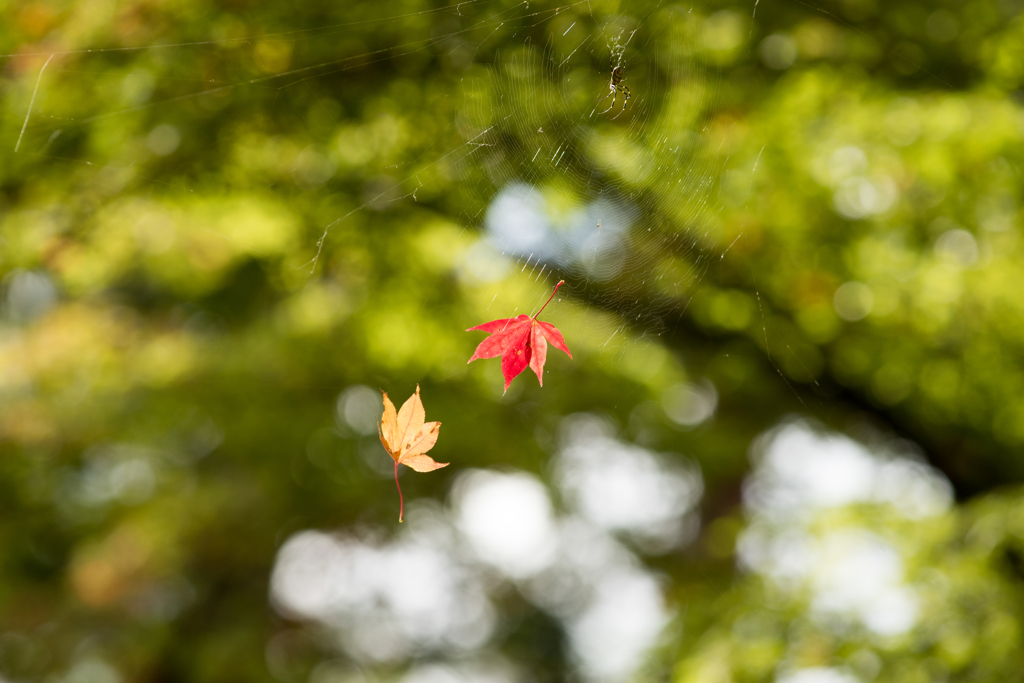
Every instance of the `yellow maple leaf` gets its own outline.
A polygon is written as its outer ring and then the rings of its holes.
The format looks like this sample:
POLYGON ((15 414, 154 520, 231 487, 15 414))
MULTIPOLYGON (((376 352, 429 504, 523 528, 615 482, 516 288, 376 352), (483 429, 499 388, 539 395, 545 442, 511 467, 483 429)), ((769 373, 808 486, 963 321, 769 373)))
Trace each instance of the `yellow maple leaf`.
POLYGON ((446 466, 450 463, 438 463, 425 453, 433 447, 437 440, 441 422, 425 422, 425 412, 420 396, 420 389, 418 384, 415 393, 405 402, 397 413, 394 405, 388 397, 387 393, 383 392, 383 414, 377 428, 382 445, 395 461, 395 479, 400 498, 400 513, 399 522, 403 522, 404 510, 404 501, 398 481, 398 465, 403 464, 419 472, 429 472, 446 466))

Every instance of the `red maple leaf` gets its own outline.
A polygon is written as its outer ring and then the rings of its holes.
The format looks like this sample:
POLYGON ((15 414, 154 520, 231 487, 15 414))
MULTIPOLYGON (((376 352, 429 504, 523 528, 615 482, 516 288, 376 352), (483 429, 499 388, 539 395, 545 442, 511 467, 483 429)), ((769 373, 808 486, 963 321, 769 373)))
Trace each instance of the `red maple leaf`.
POLYGON ((481 330, 492 334, 479 344, 469 362, 479 359, 491 358, 501 355, 502 359, 501 367, 505 380, 505 391, 507 391, 512 381, 529 366, 536 374, 541 386, 543 385, 543 369, 546 359, 548 341, 557 349, 564 351, 572 359, 571 354, 560 331, 550 324, 536 319, 551 300, 564 281, 560 281, 547 301, 533 317, 523 314, 514 318, 494 320, 469 329, 467 331, 481 330))

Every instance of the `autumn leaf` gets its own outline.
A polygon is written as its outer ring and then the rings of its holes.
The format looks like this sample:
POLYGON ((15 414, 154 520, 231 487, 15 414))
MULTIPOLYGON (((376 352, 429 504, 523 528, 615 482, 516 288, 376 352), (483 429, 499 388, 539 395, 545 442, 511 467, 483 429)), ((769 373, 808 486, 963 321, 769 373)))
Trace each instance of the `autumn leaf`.
POLYGON ((479 359, 491 358, 501 355, 502 359, 501 365, 507 391, 513 379, 529 366, 536 374, 541 386, 543 385, 543 370, 546 359, 548 342, 558 349, 563 351, 572 358, 561 332, 551 324, 536 319, 551 300, 564 281, 559 281, 549 298, 533 318, 524 314, 514 318, 494 320, 469 329, 467 331, 481 330, 492 334, 479 344, 469 362, 479 359))
POLYGON ((387 393, 383 391, 383 414, 378 426, 379 437, 384 447, 395 461, 395 480, 400 498, 400 513, 399 522, 403 522, 404 510, 404 501, 398 481, 398 465, 403 464, 419 472, 429 472, 446 466, 450 463, 438 463, 425 453, 433 447, 438 437, 440 422, 425 423, 425 411, 420 398, 420 389, 418 384, 415 393, 405 402, 397 413, 394 405, 388 397, 387 393))

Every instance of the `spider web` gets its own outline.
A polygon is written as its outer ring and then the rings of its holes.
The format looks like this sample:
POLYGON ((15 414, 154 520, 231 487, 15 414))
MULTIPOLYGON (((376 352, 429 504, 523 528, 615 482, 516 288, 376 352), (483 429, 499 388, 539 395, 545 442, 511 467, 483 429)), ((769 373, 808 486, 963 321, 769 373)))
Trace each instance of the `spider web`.
POLYGON ((546 281, 567 280, 562 292, 590 306, 570 313, 549 311, 596 347, 605 347, 617 337, 656 335, 665 329, 664 317, 683 310, 706 270, 721 253, 708 227, 717 210, 712 196, 717 171, 710 157, 701 116, 714 90, 700 59, 697 18, 686 10, 658 3, 639 16, 614 15, 601 21, 589 13, 556 15, 547 20, 545 43, 538 44, 528 37, 520 48, 495 55, 496 68, 467 83, 464 111, 468 137, 482 148, 472 159, 483 166, 485 182, 464 188, 467 205, 480 207, 463 221, 484 227, 484 237, 466 258, 469 266, 493 292, 489 309, 497 317, 537 311, 546 281), (630 87, 630 100, 611 90, 610 75, 614 67, 624 67, 620 86, 630 87))
MULTIPOLYGON (((315 277, 327 258, 345 247, 333 238, 346 221, 366 221, 377 211, 426 203, 439 212, 449 211, 470 243, 458 256, 459 275, 488 315, 464 314, 462 327, 536 310, 559 279, 566 282, 544 316, 563 330, 575 352, 578 344, 598 357, 617 360, 669 328, 670 320, 684 312, 705 278, 739 238, 719 227, 717 192, 721 171, 705 119, 717 89, 701 44, 701 17, 685 6, 657 0, 619 5, 587 0, 562 4, 468 0, 437 8, 393 12, 364 3, 351 7, 351 21, 271 34, 247 33, 243 24, 204 27, 194 40, 161 45, 141 31, 130 34, 135 47, 101 47, 1 55, 14 79, 2 130, 17 154, 92 173, 107 197, 128 189, 142 196, 150 191, 199 192, 217 169, 177 168, 172 187, 142 171, 154 154, 173 166, 173 150, 208 117, 224 116, 223 138, 200 140, 228 155, 251 147, 245 159, 265 175, 264 191, 302 199, 316 228, 292 266, 305 277, 315 277), (429 83, 424 87, 430 106, 451 114, 447 124, 422 131, 419 160, 374 168, 362 191, 343 196, 328 184, 346 162, 325 152, 328 144, 315 130, 317 116, 339 106, 326 97, 330 89, 393 85, 358 83, 360 70, 379 62, 415 66, 433 58, 457 66, 460 74, 451 105, 439 106, 429 83), (310 113, 309 145, 292 153, 288 171, 274 174, 265 158, 287 156, 271 134, 257 146, 243 143, 260 123, 253 114, 286 99, 305 103, 310 113), (366 38, 366 29, 383 27, 402 38, 366 38), (157 110, 167 122, 139 133, 157 110), (102 144, 87 143, 83 130, 89 124, 102 144), (102 92, 100 104, 77 93, 102 92), (614 89, 613 70, 621 67, 620 90, 614 89), (281 178, 293 180, 299 189, 287 189, 281 178)), ((708 413, 682 411, 671 419, 679 424, 698 424, 708 413)), ((81 36, 110 18, 98 13, 82 17, 81 36)), ((488 374, 500 392, 501 376, 493 367, 488 374)), ((163 238, 145 233, 155 251, 163 238)), ((753 174, 755 163, 734 173, 753 174)), ((449 373, 465 370, 461 360, 449 373)), ((345 150, 358 150, 357 138, 345 150)))
MULTIPOLYGON (((458 258, 460 277, 473 288, 491 319, 535 312, 558 279, 566 282, 544 317, 562 328, 575 352, 579 345, 614 359, 667 329, 667 319, 684 311, 705 274, 728 251, 714 222, 719 209, 714 196, 719 172, 703 118, 715 91, 699 46, 700 19, 687 8, 657 0, 612 10, 597 0, 582 0, 559 6, 470 0, 449 6, 386 16, 368 3, 352 8, 352 22, 273 34, 250 35, 240 26, 214 26, 208 33, 227 36, 162 45, 135 34, 136 47, 93 48, 2 56, 9 61, 28 106, 24 118, 4 117, 17 153, 95 175, 98 194, 203 193, 205 184, 224 185, 217 168, 174 168, 173 151, 191 135, 198 138, 205 117, 221 116, 220 138, 199 139, 223 155, 239 154, 267 193, 300 200, 317 228, 292 266, 303 277, 314 278, 328 257, 345 247, 332 239, 346 221, 365 221, 377 211, 430 202, 433 208, 454 206, 455 222, 472 238, 458 258), (358 71, 377 62, 416 63, 436 54, 463 70, 448 124, 424 134, 418 162, 390 164, 374 169, 355 199, 333 192, 328 182, 344 172, 345 154, 333 159, 316 132, 308 133, 308 147, 285 154, 286 143, 269 133, 258 139, 253 130, 275 128, 254 114, 286 98, 306 102, 313 130, 319 113, 338 107, 326 98, 327 86, 367 88, 377 84, 356 83, 358 71), (418 38, 374 45, 363 40, 364 29, 383 26, 407 36, 411 25, 418 38), (154 157, 176 176, 171 186, 145 174, 154 157), (275 170, 270 158, 291 158, 288 171, 275 170), (612 72, 621 66, 620 90, 612 97, 612 72), (100 104, 75 93, 103 92, 100 104)), ((167 248, 160 235, 143 231, 153 251, 167 248)), ((353 132, 345 150, 358 154, 359 132, 353 132)), ((460 321, 467 328, 482 322, 473 312, 460 321)), ((708 415, 680 416, 681 423, 694 424, 708 415)), ((633 453, 638 462, 657 474, 654 464, 633 453)), ((491 369, 496 388, 501 375, 491 369)))
MULTIPOLYGON (((45 157, 54 163, 99 167, 114 187, 162 183, 138 172, 149 152, 120 131, 157 108, 174 124, 153 128, 145 143, 159 154, 180 144, 182 127, 220 109, 281 98, 306 97, 314 111, 322 102, 316 86, 382 60, 419 59, 435 50, 464 67, 455 119, 426 147, 416 168, 397 166, 374 182, 359 203, 345 207, 324 185, 334 163, 323 152, 304 150, 291 174, 305 181, 304 193, 324 195, 320 239, 307 245, 308 261, 294 264, 315 272, 337 226, 371 210, 421 201, 423 195, 456 179, 463 227, 483 234, 464 259, 468 279, 490 291, 494 318, 534 311, 553 281, 567 280, 561 293, 588 305, 560 313, 559 320, 600 348, 629 328, 640 336, 662 332, 665 316, 683 310, 707 268, 723 251, 709 227, 717 210, 712 199, 717 173, 708 151, 701 117, 713 90, 700 57, 699 20, 689 9, 659 1, 631 6, 628 14, 586 0, 550 7, 519 3, 505 8, 490 0, 475 0, 445 7, 274 34, 135 47, 95 48, 4 56, 28 75, 39 69, 17 144, 20 154, 45 157), (421 38, 367 50, 357 37, 367 27, 418 23, 430 26, 421 38), (101 110, 55 96, 64 86, 112 93, 101 110), (87 124, 122 142, 85 150, 80 135, 87 124), (302 63, 303 54, 320 55, 328 44, 352 45, 355 51, 334 60, 302 63), (291 69, 254 76, 248 53, 259 64, 291 55, 291 69), (114 59, 125 63, 123 82, 114 85, 95 76, 114 59), (214 78, 198 78, 201 58, 213 51, 220 63, 214 78), (609 84, 613 67, 623 67, 619 93, 609 84)), ((248 122, 239 111, 235 134, 243 136, 248 122)), ((182 174, 199 184, 204 168, 182 174)), ((238 27, 215 27, 213 33, 239 32, 238 27)), ((21 87, 28 89, 33 78, 22 78, 21 87)))

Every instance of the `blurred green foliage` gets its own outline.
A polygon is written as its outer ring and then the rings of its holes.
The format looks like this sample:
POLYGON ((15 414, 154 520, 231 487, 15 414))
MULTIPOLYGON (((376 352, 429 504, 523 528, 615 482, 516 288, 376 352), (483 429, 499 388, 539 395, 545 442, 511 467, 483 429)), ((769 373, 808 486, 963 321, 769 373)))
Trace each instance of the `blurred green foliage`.
MULTIPOLYGON (((70 679, 76 663, 96 651, 126 680, 269 681, 265 644, 293 626, 268 605, 268 579, 279 544, 300 529, 392 529, 395 492, 373 463, 376 436, 347 431, 334 405, 341 389, 359 383, 404 396, 420 382, 429 417, 445 423, 434 455, 452 468, 404 481, 408 497, 443 497, 460 468, 512 467, 548 476, 546 439, 563 415, 601 412, 643 447, 686 454, 699 462, 705 480, 704 531, 694 545, 650 564, 673 579, 682 633, 653 661, 680 681, 770 680, 780 660, 801 666, 846 666, 864 680, 1013 680, 1020 672, 1020 495, 993 490, 1024 475, 1024 275, 1019 226, 1024 20, 1015 0, 883 4, 869 0, 818 3, 510 2, 193 3, 187 0, 87 2, 0 2, 0 261, 5 299, 0 344, 0 674, 13 681, 70 679), (739 491, 752 439, 795 411, 840 431, 914 439, 965 500, 940 518, 912 523, 867 519, 909 558, 910 578, 943 576, 911 634, 881 643, 869 631, 834 633, 807 616, 807 603, 733 567, 733 542, 743 522, 739 491), (539 186, 553 211, 591 197, 591 181, 641 210, 622 270, 607 278, 566 275, 567 286, 544 315, 564 331, 576 359, 552 358, 543 390, 524 377, 503 397, 497 362, 464 364, 479 340, 462 329, 544 300, 548 275, 514 267, 496 284, 474 276, 466 266, 494 194, 517 179, 539 186), (666 390, 706 378, 717 388, 717 413, 697 429, 679 427, 660 408, 666 390), (610 40, 637 30, 623 52, 633 97, 618 119, 588 114, 608 88, 610 40), (534 163, 533 148, 567 141, 567 161, 534 163), (14 149, 38 80, 38 91, 18 154, 14 149)), ((565 653, 543 645, 552 626, 532 616, 537 636, 498 644, 544 671, 564 672, 565 653)), ((315 640, 302 661, 329 657, 330 648, 315 640)))
POLYGON ((791 591, 769 579, 748 579, 724 592, 714 591, 713 597, 690 591, 686 595, 690 605, 680 639, 672 644, 671 653, 680 660, 674 665, 675 680, 686 683, 693 681, 768 681, 781 669, 838 671, 854 680, 901 681, 960 680, 1000 681, 1017 679, 1020 669, 1022 549, 1021 498, 1018 488, 972 502, 952 514, 926 522, 908 522, 896 515, 872 508, 823 516, 814 533, 820 536, 846 529, 870 530, 900 548, 907 561, 906 580, 916 588, 919 626, 904 634, 882 637, 862 624, 839 624, 811 616, 812 590, 791 591))

